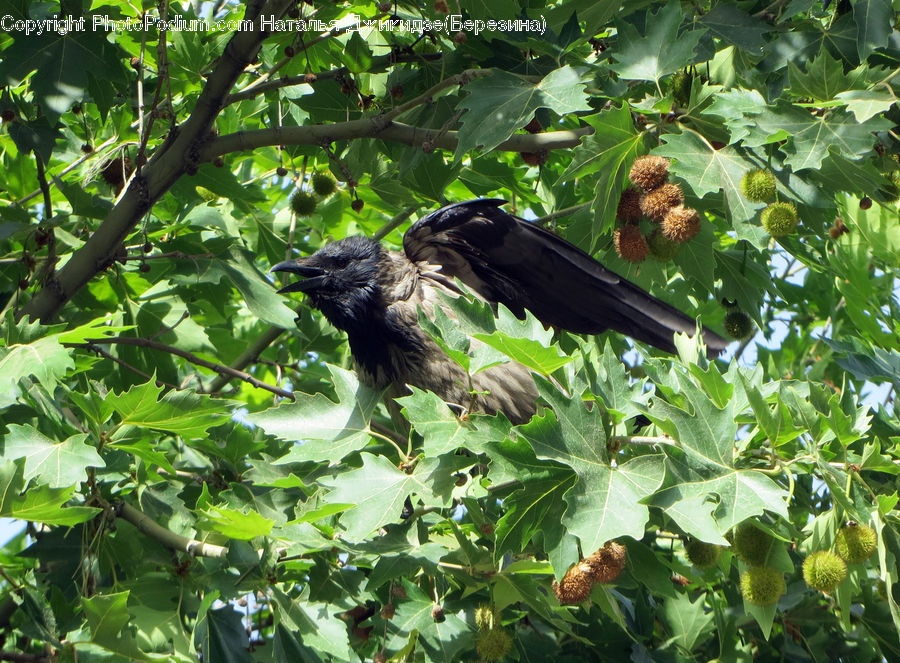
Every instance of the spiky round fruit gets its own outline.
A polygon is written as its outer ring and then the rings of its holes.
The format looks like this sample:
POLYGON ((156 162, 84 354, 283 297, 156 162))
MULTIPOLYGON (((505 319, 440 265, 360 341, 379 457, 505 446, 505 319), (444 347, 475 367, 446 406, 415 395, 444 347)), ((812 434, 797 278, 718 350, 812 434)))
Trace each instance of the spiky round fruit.
POLYGON ((645 191, 649 191, 656 188, 665 182, 668 172, 669 163, 668 159, 657 156, 645 155, 635 160, 630 171, 629 175, 631 182, 645 191))
POLYGON ((543 130, 543 128, 537 117, 533 117, 528 124, 522 128, 529 133, 534 134, 541 133, 543 130))
POLYGON ((294 56, 295 54, 295 50, 293 46, 289 45, 284 48, 284 53, 286 57, 290 58, 294 56))
POLYGON ((872 205, 872 201, 870 197, 865 196, 860 200, 859 205, 860 209, 865 210, 870 209, 872 205))
POLYGON ((845 224, 843 219, 841 216, 837 216, 834 220, 833 225, 829 229, 829 234, 832 239, 837 239, 841 236, 850 231, 845 224))
POLYGON ((671 78, 671 89, 675 103, 680 106, 685 107, 689 105, 692 82, 692 77, 690 73, 686 71, 679 71, 671 78))
POLYGON ((741 340, 750 336, 754 330, 754 325, 752 320, 746 312, 738 310, 733 310, 726 313, 724 324, 725 331, 732 339, 741 340))
POLYGON ((624 546, 614 541, 609 541, 602 547, 583 560, 590 568, 591 577, 595 583, 608 583, 616 579, 621 573, 626 563, 626 550, 624 546))
POLYGON ((741 591, 744 598, 747 602, 758 606, 767 606, 776 604, 778 600, 786 591, 786 585, 782 573, 775 568, 763 566, 755 566, 748 569, 741 577, 741 591))
POLYGON ((796 208, 793 204, 786 202, 776 202, 768 205, 763 211, 761 217, 761 222, 766 231, 774 237, 784 237, 794 232, 798 223, 798 217, 796 208))
POLYGON ((360 199, 354 199, 351 203, 351 209, 355 212, 360 212, 364 206, 364 201, 360 199))
POLYGON ((467 43, 467 36, 465 32, 460 31, 453 34, 453 39, 454 43, 461 45, 467 43))
POLYGON ((282 166, 279 166, 276 170, 276 175, 280 177, 285 177, 288 173, 288 169, 282 166))
POLYGON ((489 662, 498 661, 508 654, 512 647, 512 639, 505 629, 499 628, 494 628, 482 631, 476 636, 475 645, 476 651, 483 661, 489 662))
POLYGON ((561 605, 571 605, 580 603, 586 600, 589 596, 594 583, 592 570, 589 564, 582 561, 570 568, 559 582, 553 582, 553 590, 561 605))
POLYGON ((151 269, 151 268, 149 264, 145 262, 142 262, 139 266, 139 271, 143 273, 148 273, 151 269))
POLYGON ((754 169, 747 172, 742 178, 740 182, 740 188, 744 196, 749 200, 753 202, 769 202, 774 198, 776 191, 776 181, 774 175, 771 171, 763 169, 754 169))
POLYGON ((671 240, 664 235, 660 229, 654 229, 646 239, 649 249, 649 257, 660 262, 667 262, 673 259, 677 254, 681 244, 671 240))
POLYGON ((219 156, 218 156, 213 159, 213 166, 217 168, 222 168, 225 166, 225 162, 223 157, 219 156))
POLYGON ((649 250, 647 243, 640 231, 639 226, 628 225, 618 228, 614 232, 614 243, 615 249, 619 256, 630 262, 638 263, 644 260, 649 250))
POLYGON ((621 193, 616 213, 616 218, 624 223, 628 223, 638 221, 642 214, 640 206, 641 194, 639 190, 633 187, 628 187, 621 193))
POLYGON ((314 192, 320 196, 325 197, 329 196, 335 192, 337 188, 336 182, 330 174, 323 172, 316 172, 311 179, 311 185, 314 192))
POLYGON ((448 14, 450 10, 448 4, 446 0, 435 0, 433 7, 436 12, 443 14, 448 14))
POLYGON ((310 216, 316 210, 317 204, 315 197, 308 193, 303 191, 296 191, 291 198, 291 207, 295 214, 302 217, 310 216))
POLYGON ((733 533, 732 548, 735 555, 741 560, 751 566, 763 566, 767 560, 774 541, 770 535, 746 521, 737 526, 733 533))
POLYGON ((5 109, 0 112, 0 118, 4 122, 13 122, 16 118, 16 113, 11 109, 5 109))
POLYGON ((670 210, 682 204, 684 199, 681 187, 675 183, 664 183, 658 187, 644 194, 640 199, 640 209, 643 214, 652 220, 658 222, 662 221, 670 210))
POLYGON ((142 251, 145 253, 150 253, 153 249, 153 245, 151 242, 147 241, 142 246, 142 251))
POLYGON ((689 240, 699 233, 701 225, 699 214, 692 208, 688 208, 681 206, 676 206, 670 210, 663 219, 660 226, 662 234, 667 238, 675 242, 684 242, 689 240))
POLYGON ((685 543, 684 548, 687 559, 698 569, 705 569, 715 567, 721 555, 721 547, 717 545, 694 539, 691 539, 685 543))
POLYGON ((804 561, 802 567, 804 579, 808 586, 814 589, 825 592, 831 592, 841 583, 846 576, 847 572, 846 564, 843 559, 833 552, 824 550, 811 553, 804 561))
POLYGON ((864 524, 853 523, 842 527, 837 534, 835 544, 837 553, 848 563, 855 564, 865 561, 877 548, 877 535, 873 528, 864 524))
POLYGON ((381 614, 382 618, 389 621, 395 616, 395 605, 392 603, 388 603, 382 607, 381 614))
POLYGON ((86 154, 89 154, 93 152, 93 146, 89 143, 84 143, 81 147, 81 151, 86 154))
POLYGON ((544 162, 545 158, 541 153, 527 152, 521 152, 520 154, 523 160, 527 165, 532 166, 540 166, 544 162))
POLYGON ((475 611, 475 625, 481 630, 487 630, 501 626, 500 613, 489 604, 480 604, 475 611))

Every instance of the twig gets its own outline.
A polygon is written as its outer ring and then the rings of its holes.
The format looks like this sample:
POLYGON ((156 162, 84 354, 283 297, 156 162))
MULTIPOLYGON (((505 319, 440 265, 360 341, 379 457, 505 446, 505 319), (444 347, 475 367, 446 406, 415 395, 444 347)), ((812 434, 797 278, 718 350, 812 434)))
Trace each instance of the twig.
POLYGON ((378 433, 382 436, 388 438, 398 446, 398 451, 402 459, 406 460, 407 454, 399 447, 408 445, 408 441, 404 436, 376 421, 371 421, 370 426, 374 432, 378 433))
MULTIPOLYGON (((79 346, 94 352, 103 357, 112 361, 137 374, 147 380, 154 379, 153 377, 140 369, 113 355, 98 346, 91 343, 86 343, 79 346)), ((168 383, 155 377, 155 385, 178 391, 179 387, 173 384, 168 383)))
POLYGON ((1 651, 0 654, 0 661, 10 661, 16 663, 50 663, 51 659, 50 657, 43 655, 1 651))
MULTIPOLYGON (((308 73, 303 75, 287 76, 257 84, 252 87, 240 92, 234 93, 228 96, 225 101, 226 106, 240 101, 252 99, 261 94, 268 91, 309 83, 308 73)), ((439 53, 431 54, 406 54, 377 56, 372 58, 372 64, 369 69, 369 73, 373 73, 389 65, 400 63, 437 60, 443 56, 439 53)), ((336 69, 328 70, 312 74, 315 78, 314 82, 334 79, 350 74, 349 68, 341 67, 336 69)))
POLYGON ((223 558, 227 553, 227 548, 182 536, 165 528, 158 524, 148 516, 127 503, 122 502, 116 510, 118 516, 129 522, 146 535, 169 548, 187 553, 196 557, 223 558))
MULTIPOLYGON (((116 142, 117 137, 113 136, 94 148, 90 154, 84 154, 67 166, 56 175, 51 175, 51 179, 54 184, 58 186, 59 178, 67 174, 78 167, 88 159, 97 157, 105 148, 116 142)), ((22 205, 43 193, 40 187, 27 195, 11 203, 13 205, 22 205)))
POLYGON ((648 445, 662 445, 677 446, 677 442, 670 437, 660 436, 656 437, 650 436, 611 436, 609 439, 609 444, 619 447, 625 444, 648 445))
POLYGON ((381 240, 396 228, 403 224, 414 213, 423 205, 421 203, 407 207, 393 217, 378 230, 372 234, 372 238, 376 240, 381 240))
MULTIPOLYGON (((240 355, 230 364, 230 368, 237 372, 256 361, 260 354, 264 351, 286 331, 278 327, 271 327, 262 334, 240 355)), ((221 391, 235 375, 230 372, 222 372, 212 381, 204 391, 204 393, 213 393, 221 391)))
POLYGON ((532 222, 538 225, 543 225, 553 220, 574 214, 590 207, 592 203, 591 202, 587 202, 559 210, 538 218, 532 222))
POLYGON ((110 338, 87 339, 85 343, 65 343, 66 347, 88 347, 109 344, 128 345, 163 351, 180 357, 195 365, 201 366, 221 375, 227 375, 233 378, 239 378, 257 388, 263 389, 282 397, 294 400, 293 393, 263 382, 248 373, 208 361, 182 349, 145 338, 121 337, 112 337, 110 338))

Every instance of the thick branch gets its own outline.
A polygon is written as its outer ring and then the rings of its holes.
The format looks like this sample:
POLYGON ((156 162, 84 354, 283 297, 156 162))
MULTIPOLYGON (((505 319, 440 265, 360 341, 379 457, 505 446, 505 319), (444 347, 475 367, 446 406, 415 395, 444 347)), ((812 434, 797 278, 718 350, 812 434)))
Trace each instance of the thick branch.
MULTIPOLYGON (((362 138, 375 138, 419 146, 428 140, 436 147, 454 151, 458 143, 458 133, 454 131, 442 132, 438 129, 427 129, 394 122, 385 127, 377 116, 327 125, 280 127, 259 130, 238 132, 222 136, 210 142, 201 153, 201 159, 206 160, 232 152, 253 150, 262 147, 281 145, 323 145, 339 140, 362 138)), ((575 130, 557 131, 538 134, 517 134, 504 141, 494 149, 503 151, 534 152, 573 148, 579 145, 582 137, 593 133, 591 126, 575 130)))
POLYGON ((187 553, 196 557, 201 557, 223 558, 227 553, 227 548, 182 536, 159 525, 148 516, 137 509, 124 502, 117 508, 118 516, 129 522, 146 535, 169 548, 187 553))
MULTIPOLYGON (((22 310, 22 314, 47 322, 54 317, 62 306, 95 275, 112 263, 116 250, 151 206, 188 170, 196 168, 198 151, 209 137, 211 127, 229 92, 247 65, 253 60, 269 32, 258 29, 237 32, 227 44, 217 67, 207 81, 191 116, 171 134, 168 142, 159 149, 142 169, 140 177, 134 177, 121 198, 94 234, 46 284, 22 310)), ((282 16, 293 0, 270 0, 263 5, 262 0, 256 0, 247 5, 245 18, 257 21, 260 14, 282 16)))

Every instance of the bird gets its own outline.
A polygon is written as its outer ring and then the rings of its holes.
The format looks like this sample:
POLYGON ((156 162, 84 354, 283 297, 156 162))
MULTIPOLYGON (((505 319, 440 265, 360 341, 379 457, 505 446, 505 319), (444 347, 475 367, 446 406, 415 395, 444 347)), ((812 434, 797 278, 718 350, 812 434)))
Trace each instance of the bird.
MULTIPOLYGON (((352 236, 326 244, 315 253, 277 263, 269 271, 290 273, 301 278, 280 288, 277 293, 302 292, 333 326, 345 332, 360 381, 395 396, 409 393, 406 384, 435 393, 446 402, 463 410, 494 414, 501 412, 514 424, 526 423, 537 410, 538 393, 529 369, 515 362, 492 366, 470 377, 418 324, 418 309, 432 315, 435 305, 447 307, 441 293, 459 297, 463 292, 456 280, 486 302, 504 305, 521 319, 526 309, 545 325, 579 334, 597 334, 610 329, 674 354, 674 333, 697 334, 697 321, 610 270, 588 254, 547 229, 500 209, 507 202, 500 199, 478 199, 446 205, 417 220, 403 236, 403 252, 386 249, 379 241, 363 236, 352 236)), ((701 333, 710 354, 719 354, 728 342, 710 330, 701 333)))

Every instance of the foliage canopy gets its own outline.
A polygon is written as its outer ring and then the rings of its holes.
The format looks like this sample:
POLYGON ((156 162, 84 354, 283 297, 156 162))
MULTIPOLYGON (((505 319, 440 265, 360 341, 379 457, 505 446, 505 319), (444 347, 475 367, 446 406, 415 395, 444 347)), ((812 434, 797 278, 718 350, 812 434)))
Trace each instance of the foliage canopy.
POLYGON ((893 397, 900 378, 898 154, 900 51, 896 0, 649 1, 356 2, 144 3, 141 29, 103 29, 102 20, 141 19, 133 2, 8 2, 0 41, 0 285, 5 322, 0 349, 0 516, 29 524, 0 550, 2 650, 52 661, 294 661, 619 660, 700 661, 898 659, 900 421, 893 397), (686 338, 676 358, 633 346, 621 337, 580 338, 470 302, 454 302, 458 319, 422 317, 422 323, 470 373, 511 357, 533 368, 544 408, 524 426, 486 415, 457 416, 432 394, 414 389, 399 400, 404 420, 391 419, 379 394, 356 381, 343 337, 303 304, 275 294, 267 266, 349 234, 368 233, 397 248, 408 222, 438 205, 479 196, 506 198, 512 210, 549 226, 651 292, 721 330, 728 315, 743 311, 760 331, 712 363, 686 338), (699 233, 659 260, 628 262, 616 253, 617 207, 634 159, 648 153, 670 159, 670 177, 702 219, 699 233), (872 528, 876 547, 827 595, 804 584, 801 564, 811 552, 831 549, 846 528, 872 528), (800 223, 775 240, 760 223, 769 185, 748 197, 740 182, 756 169, 774 173, 776 202, 795 207, 800 223), (612 581, 595 582, 613 552, 625 546, 625 570, 612 581), (458 16, 494 26, 427 27, 458 16), (71 30, 40 20, 72 16, 71 30))

